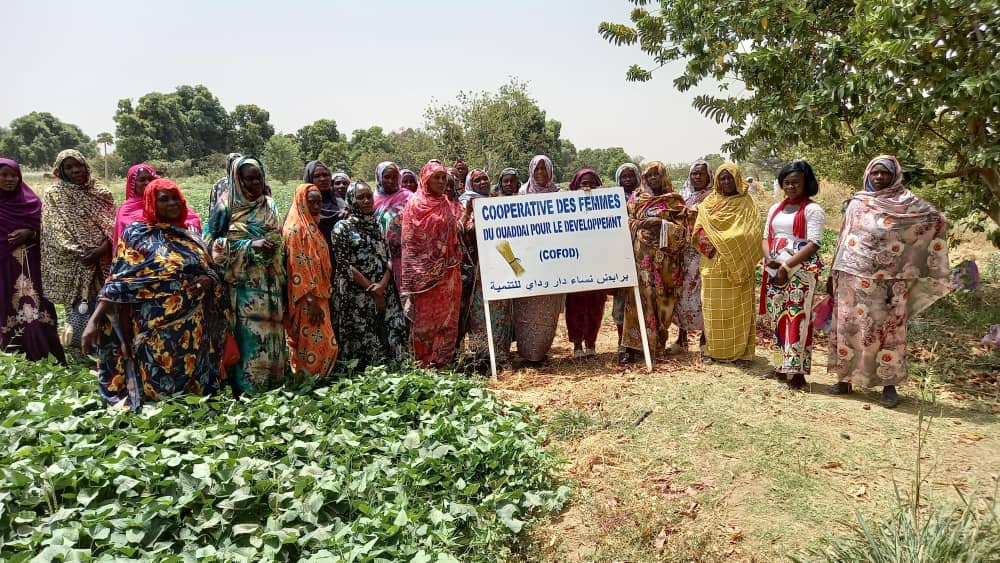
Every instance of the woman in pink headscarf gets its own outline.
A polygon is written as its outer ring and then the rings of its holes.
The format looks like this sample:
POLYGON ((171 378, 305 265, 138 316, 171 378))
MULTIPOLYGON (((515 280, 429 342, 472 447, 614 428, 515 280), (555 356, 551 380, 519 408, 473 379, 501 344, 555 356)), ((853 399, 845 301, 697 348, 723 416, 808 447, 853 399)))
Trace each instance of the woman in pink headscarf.
POLYGON ((459 244, 460 226, 459 212, 446 196, 447 182, 447 170, 439 163, 428 163, 422 167, 419 190, 412 195, 402 213, 401 230, 402 251, 401 260, 401 296, 404 302, 404 309, 412 324, 412 344, 415 359, 419 365, 440 367, 452 363, 456 352, 462 289, 461 272, 462 251, 459 244))
MULTIPOLYGON (((591 356, 596 354, 596 341, 603 318, 607 293, 606 289, 580 292, 567 293, 565 303, 565 318, 568 336, 574 347, 574 357, 580 357, 586 355, 591 356)), ((597 172, 589 168, 583 168, 576 173, 569 186, 570 190, 575 191, 581 189, 587 191, 601 186, 602 182, 597 172)))
POLYGON ((401 287, 401 265, 402 251, 401 214, 408 200, 415 194, 406 189, 401 189, 401 175, 399 166, 395 162, 385 161, 376 166, 376 177, 377 185, 374 197, 374 213, 377 221, 384 235, 388 246, 391 259, 391 266, 397 287, 401 287))
MULTIPOLYGON (((115 250, 121 240, 121 236, 125 228, 132 223, 143 220, 144 196, 145 189, 148 184, 159 177, 154 167, 145 163, 139 163, 129 168, 126 177, 125 195, 126 199, 118 209, 115 220, 113 248, 115 250)), ((189 231, 200 234, 201 230, 200 218, 196 212, 189 207, 185 224, 189 231)))

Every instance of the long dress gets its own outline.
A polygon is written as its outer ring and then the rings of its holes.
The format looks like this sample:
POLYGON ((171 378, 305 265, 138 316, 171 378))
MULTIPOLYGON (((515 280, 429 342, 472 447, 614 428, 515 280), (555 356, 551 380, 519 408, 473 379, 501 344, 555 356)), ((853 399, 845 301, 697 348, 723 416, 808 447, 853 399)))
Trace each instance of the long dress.
MULTIPOLYGON (((66 363, 64 351, 57 334, 57 319, 54 305, 45 298, 42 287, 40 247, 37 238, 41 226, 42 206, 39 198, 22 179, 17 187, 11 191, 0 190, 0 290, 3 296, 0 303, 0 350, 7 352, 21 352, 30 360, 38 360, 52 355, 60 363, 66 363), (35 238, 17 247, 12 246, 7 238, 18 229, 31 229, 35 238)), ((13 160, 0 158, 0 167, 9 166, 21 177, 20 166, 13 160)))
POLYGON ((101 324, 98 351, 99 394, 110 404, 137 409, 143 399, 155 400, 181 391, 199 395, 215 394, 219 389, 220 371, 227 316, 227 289, 212 266, 207 251, 195 236, 183 228, 167 225, 148 225, 144 222, 135 222, 126 227, 116 253, 110 276, 98 298, 116 303, 115 311, 101 324), (191 286, 194 279, 208 276, 212 281, 211 287, 199 296, 191 286), (122 337, 129 343, 130 351, 123 350, 122 337))
MULTIPOLYGON (((905 354, 908 318, 920 312, 950 291, 946 219, 940 212, 905 188, 898 174, 892 185, 880 191, 858 193, 848 202, 833 266, 835 308, 831 327, 829 371, 837 374, 839 380, 861 387, 899 385, 908 380, 905 354)), ((870 164, 891 159, 899 171, 898 161, 890 157, 881 157, 870 164)))
POLYGON ((79 349, 81 335, 94 309, 97 295, 108 275, 110 264, 110 253, 89 265, 82 260, 82 253, 96 248, 113 238, 115 215, 115 204, 113 196, 107 188, 95 184, 84 156, 76 150, 68 149, 57 155, 55 173, 59 178, 63 174, 61 168, 65 159, 72 158, 86 165, 89 180, 84 185, 75 185, 65 178, 45 191, 43 196, 41 245, 42 277, 45 294, 52 302, 64 305, 67 318, 67 328, 72 331, 67 344, 74 349, 79 349))
MULTIPOLYGON (((652 355, 662 351, 668 340, 668 333, 682 282, 681 256, 688 237, 689 213, 681 196, 671 193, 655 196, 637 190, 638 196, 629 204, 630 228, 638 273, 638 286, 644 312, 649 346, 652 355), (660 219, 660 234, 653 238, 639 226, 642 221, 649 218, 660 219)), ((637 307, 633 300, 626 300, 622 344, 626 348, 641 350, 643 346, 637 307)))
POLYGON ((421 170, 421 186, 409 200, 402 213, 402 277, 401 296, 409 301, 407 315, 411 322, 411 336, 414 358, 420 365, 440 367, 452 363, 456 352, 462 286, 461 269, 462 254, 458 238, 460 229, 455 207, 446 195, 433 195, 426 189, 427 182, 431 175, 445 170, 443 166, 430 162, 421 170))
POLYGON ((351 268, 355 268, 368 279, 374 282, 381 280, 391 263, 388 247, 373 214, 362 214, 356 203, 354 184, 347 192, 347 203, 350 216, 335 225, 332 236, 335 259, 334 288, 339 304, 335 311, 335 328, 340 344, 339 360, 343 364, 354 361, 354 370, 363 371, 368 366, 403 360, 409 357, 409 325, 403 311, 394 279, 391 275, 385 292, 386 310, 378 313, 373 296, 355 283, 351 268))
MULTIPOLYGON (((674 320, 679 329, 687 331, 704 331, 704 325, 701 298, 701 288, 700 265, 701 255, 695 246, 689 242, 682 251, 681 265, 682 277, 679 298, 675 307, 674 320)), ((701 190, 694 190, 687 182, 680 193, 688 208, 697 210, 702 201, 712 192, 712 181, 708 186, 701 190)), ((700 161, 695 163, 692 167, 702 165, 700 161)))
POLYGON ((702 300, 706 342, 705 356, 719 361, 752 360, 755 355, 755 268, 763 254, 760 236, 762 221, 738 167, 734 164, 726 163, 720 166, 715 176, 715 190, 700 206, 694 229, 694 242, 702 255, 701 263, 702 300), (724 172, 728 172, 734 177, 738 194, 726 197, 719 190, 719 177, 724 172))
POLYGON ((284 328, 286 277, 278 211, 272 198, 263 194, 249 202, 243 194, 238 170, 246 164, 261 166, 255 159, 244 157, 234 165, 227 192, 220 195, 215 212, 206 228, 206 242, 216 263, 223 269, 225 281, 230 285, 230 304, 232 312, 230 327, 240 351, 240 361, 230 368, 228 373, 239 392, 266 388, 284 381, 287 347, 284 328), (253 241, 264 238, 275 244, 271 250, 252 248, 253 241))
MULTIPOLYGON (((766 313, 773 336, 771 344, 771 359, 776 372, 788 375, 802 374, 807 375, 811 373, 811 355, 813 343, 813 302, 823 265, 818 252, 799 266, 784 286, 778 286, 770 282, 766 275, 762 283, 761 311, 766 313)), ((780 202, 772 206, 768 213, 765 225, 764 239, 770 241, 768 258, 794 255, 809 242, 819 245, 824 230, 825 214, 817 203, 809 203, 805 206, 804 213, 807 230, 805 239, 795 236, 793 225, 799 206, 785 208, 788 212, 777 213, 780 202)))
POLYGON ((395 284, 398 288, 401 284, 402 261, 402 213, 408 201, 414 193, 400 187, 394 194, 385 194, 380 187, 374 196, 375 200, 374 212, 389 249, 395 284))
MULTIPOLYGON (((517 352, 523 359, 534 362, 544 361, 554 340, 559 320, 565 305, 565 294, 553 294, 515 299, 512 307, 514 327, 514 338, 517 343, 517 352)), ((550 159, 543 155, 536 155, 529 164, 528 181, 519 189, 519 194, 549 193, 558 191, 558 187, 551 179, 547 186, 540 186, 534 179, 535 169, 539 166, 546 166, 549 178, 553 178, 553 166, 550 159)))
POLYGON ((282 229, 285 240, 286 266, 288 281, 288 310, 284 320, 289 350, 289 362, 293 374, 313 380, 331 375, 337 358, 338 345, 333 328, 330 307, 332 269, 329 250, 317 220, 309 212, 307 194, 311 189, 319 191, 313 184, 302 184, 298 188, 282 229), (307 311, 307 306, 320 308, 322 318, 314 323, 307 311))

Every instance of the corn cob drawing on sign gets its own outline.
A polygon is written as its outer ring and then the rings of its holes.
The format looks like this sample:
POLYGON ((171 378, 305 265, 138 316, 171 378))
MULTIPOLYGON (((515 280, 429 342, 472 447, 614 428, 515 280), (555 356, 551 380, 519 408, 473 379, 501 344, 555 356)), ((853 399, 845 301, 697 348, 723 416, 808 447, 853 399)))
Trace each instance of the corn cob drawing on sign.
POLYGON ((509 242, 505 241, 502 241, 496 244, 496 248, 513 271, 515 276, 519 276, 526 271, 520 263, 520 259, 515 256, 509 242))

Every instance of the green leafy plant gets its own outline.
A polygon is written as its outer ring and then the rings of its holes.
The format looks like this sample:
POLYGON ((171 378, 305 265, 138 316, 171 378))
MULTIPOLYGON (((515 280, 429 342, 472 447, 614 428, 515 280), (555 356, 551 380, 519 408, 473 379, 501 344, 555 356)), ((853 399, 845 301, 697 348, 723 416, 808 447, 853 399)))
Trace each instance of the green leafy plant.
POLYGON ((107 408, 98 396, 93 372, 25 362, 0 355, 0 560, 129 558, 171 561, 491 561, 505 557, 521 528, 544 512, 561 508, 570 491, 550 477, 555 458, 542 446, 545 438, 532 411, 502 402, 473 382, 451 374, 422 370, 395 372, 380 367, 330 386, 295 392, 283 388, 240 401, 189 396, 147 404, 138 416, 107 408))

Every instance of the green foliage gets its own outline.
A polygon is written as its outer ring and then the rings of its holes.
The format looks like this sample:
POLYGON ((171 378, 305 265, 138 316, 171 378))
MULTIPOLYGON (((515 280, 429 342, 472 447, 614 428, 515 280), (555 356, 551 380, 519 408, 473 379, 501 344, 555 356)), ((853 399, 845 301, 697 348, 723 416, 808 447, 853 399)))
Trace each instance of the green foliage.
POLYGON ((330 166, 335 171, 342 171, 346 173, 350 176, 352 175, 352 167, 348 144, 345 140, 344 141, 328 142, 324 144, 318 156, 318 159, 330 166))
POLYGON ((398 373, 380 368, 322 389, 275 390, 243 401, 187 397, 147 404, 138 416, 105 407, 97 394, 93 373, 19 361, 0 356, 0 558, 8 561, 118 559, 196 561, 496 561, 507 557, 510 542, 536 515, 561 507, 569 493, 549 477, 554 458, 545 450, 533 411, 504 403, 468 379, 421 370, 398 373))
POLYGON ((394 137, 385 133, 381 127, 373 126, 366 129, 360 129, 353 132, 348 147, 351 160, 351 168, 357 179, 373 180, 376 166, 383 161, 395 159, 396 146, 394 137))
POLYGON ((618 147, 600 149, 586 148, 579 151, 576 158, 566 172, 570 178, 579 170, 583 168, 590 168, 597 171, 605 185, 610 185, 614 183, 614 174, 617 168, 623 163, 633 161, 623 148, 618 147))
MULTIPOLYGON (((996 134, 1000 112, 1000 72, 995 55, 1000 49, 1000 12, 990 2, 900 0, 896 2, 822 0, 791 2, 769 0, 752 4, 661 0, 655 3, 640 2, 630 13, 631 25, 602 23, 598 33, 616 45, 638 45, 658 67, 672 61, 686 61, 683 73, 673 81, 677 90, 686 91, 705 83, 719 83, 718 94, 696 95, 693 106, 725 127, 731 138, 722 148, 739 160, 749 157, 754 147, 768 146, 780 151, 800 147, 855 156, 839 160, 850 167, 834 175, 859 179, 857 164, 879 153, 897 154, 909 172, 910 184, 923 185, 954 177, 960 179, 944 186, 940 199, 956 217, 965 217, 974 211, 1000 225, 1000 138, 996 134)), ((629 80, 649 80, 653 73, 634 67, 626 74, 629 80)))
POLYGON ((554 436, 560 439, 566 439, 581 435, 596 424, 593 418, 587 411, 573 408, 566 408, 556 411, 548 425, 550 430, 554 436))
POLYGON ((217 98, 203 85, 191 86, 182 84, 172 93, 151 92, 141 97, 134 108, 130 99, 120 99, 115 116, 117 143, 116 150, 127 165, 157 159, 175 161, 201 158, 211 154, 225 151, 232 129, 229 116, 217 98))
POLYGON ((0 153, 17 161, 23 166, 36 168, 51 167, 60 151, 71 148, 79 150, 88 158, 97 155, 97 145, 75 125, 65 123, 48 112, 32 112, 15 119, 10 123, 10 128, 0 131, 0 153))
POLYGON ((300 147, 301 153, 306 160, 312 160, 322 153, 327 143, 335 143, 341 140, 341 136, 337 128, 336 121, 332 119, 320 119, 309 125, 304 126, 297 131, 296 137, 300 147))
POLYGON ((269 178, 284 183, 302 178, 304 162, 299 146, 296 142, 287 136, 278 134, 271 137, 264 146, 262 156, 263 162, 269 178))
POLYGON ((231 116, 234 129, 232 150, 243 154, 256 156, 262 154, 265 144, 274 134, 274 129, 269 120, 269 112, 253 104, 236 105, 231 116))

